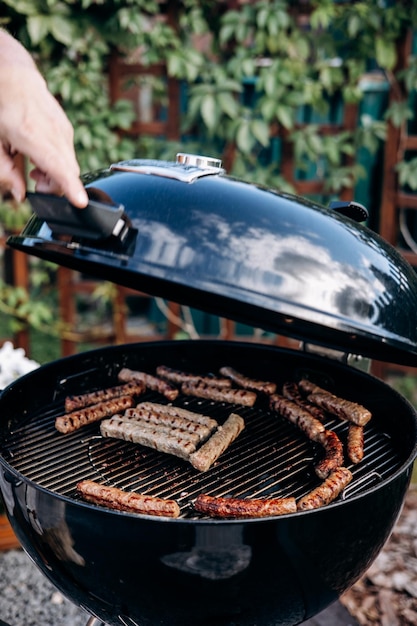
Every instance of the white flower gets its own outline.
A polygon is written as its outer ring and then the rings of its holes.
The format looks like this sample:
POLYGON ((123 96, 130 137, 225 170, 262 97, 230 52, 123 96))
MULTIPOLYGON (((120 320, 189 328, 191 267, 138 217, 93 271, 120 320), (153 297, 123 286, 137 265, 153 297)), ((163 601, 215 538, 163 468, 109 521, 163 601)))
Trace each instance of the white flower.
POLYGON ((0 349, 0 389, 2 389, 21 376, 39 367, 39 363, 29 359, 25 355, 24 349, 20 348, 15 349, 10 341, 6 341, 0 349))

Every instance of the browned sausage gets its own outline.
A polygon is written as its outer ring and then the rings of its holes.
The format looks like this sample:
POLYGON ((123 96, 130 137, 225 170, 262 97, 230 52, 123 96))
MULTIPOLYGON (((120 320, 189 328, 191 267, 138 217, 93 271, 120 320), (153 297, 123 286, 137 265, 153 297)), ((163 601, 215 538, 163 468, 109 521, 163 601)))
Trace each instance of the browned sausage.
POLYGON ((77 490, 84 499, 95 504, 117 510, 159 516, 164 516, 177 518, 180 514, 180 508, 175 500, 164 499, 132 492, 127 492, 118 488, 106 486, 91 480, 85 480, 77 483, 77 490))
POLYGON ((328 477, 332 471, 343 465, 344 461, 343 446, 337 434, 330 430, 326 430, 322 436, 321 443, 325 450, 325 456, 315 467, 315 473, 319 478, 324 479, 328 477))
POLYGON ((145 388, 145 384, 140 381, 135 381, 124 384, 79 395, 74 395, 68 396, 65 400, 65 412, 71 412, 74 410, 122 396, 126 395, 137 396, 144 392, 145 388))
POLYGON ((299 382, 299 386, 302 391, 307 394, 307 400, 336 416, 360 426, 364 426, 368 423, 372 416, 371 412, 360 404, 341 398, 321 388, 307 380, 304 379, 299 382))
POLYGON ((343 490, 351 481, 353 477, 351 472, 346 467, 340 467, 333 471, 327 479, 320 485, 299 500, 297 504, 297 510, 303 511, 313 509, 319 508, 328 504, 337 498, 343 490))
POLYGON ((358 426, 354 424, 349 424, 347 443, 347 453, 350 460, 355 464, 359 463, 363 459, 364 455, 364 429, 362 426, 358 426))
POLYGON ((235 498, 215 497, 201 493, 195 500, 194 507, 197 511, 213 517, 228 518, 249 518, 273 516, 297 512, 296 500, 293 497, 269 499, 241 499, 235 498))
POLYGON ((214 430, 218 425, 217 421, 214 419, 201 413, 190 411, 181 407, 150 402, 142 402, 137 405, 137 408, 140 408, 160 414, 169 415, 207 426, 210 430, 214 430))
POLYGON ((120 416, 113 416, 111 419, 103 420, 100 426, 100 431, 103 437, 108 437, 120 439, 145 446, 167 454, 173 455, 183 459, 189 461, 191 453, 195 451, 196 447, 196 442, 190 441, 189 433, 181 431, 178 429, 169 429, 156 425, 151 425, 145 422, 127 420, 120 416))
POLYGON ((326 418, 326 414, 324 410, 308 401, 301 393, 299 389, 297 384, 292 382, 288 382, 283 384, 282 393, 283 396, 309 411, 315 418, 323 422, 324 422, 326 418))
POLYGON ((100 420, 105 417, 111 416, 127 409, 134 405, 134 400, 132 396, 122 396, 86 408, 57 417, 55 421, 55 426, 58 431, 65 434, 76 430, 86 425, 100 420))
POLYGON ((157 375, 178 384, 182 384, 184 382, 203 382, 206 384, 222 388, 230 388, 232 383, 228 378, 220 378, 212 376, 202 376, 186 372, 166 366, 161 365, 156 368, 157 375))
POLYGON ((276 389, 276 384, 272 382, 253 379, 239 372, 235 369, 229 366, 222 366, 219 371, 222 376, 226 376, 232 381, 239 386, 249 390, 258 391, 269 395, 275 393, 276 389))
POLYGON ((136 381, 140 381, 144 383, 146 387, 163 395, 168 399, 172 401, 176 399, 179 392, 173 385, 166 381, 141 371, 134 371, 124 367, 118 374, 118 379, 123 382, 136 381))
POLYGON ((208 385, 203 382, 196 383, 190 382, 182 383, 181 390, 185 395, 189 395, 226 403, 237 404, 248 406, 254 406, 257 397, 255 392, 242 389, 221 389, 211 385, 208 385))
POLYGON ((194 468, 200 471, 207 471, 212 465, 244 429, 245 423, 242 417, 236 414, 231 413, 227 420, 218 429, 199 449, 191 454, 189 459, 194 468))
POLYGON ((304 432, 307 437, 312 440, 321 443, 321 438, 325 431, 324 425, 305 409, 294 402, 278 394, 274 394, 270 396, 270 408, 293 423, 304 432))
POLYGON ((212 432, 218 425, 215 420, 211 420, 214 424, 210 428, 202 424, 173 415, 155 412, 138 405, 137 407, 131 408, 126 410, 122 417, 124 420, 139 421, 143 423, 147 423, 153 427, 158 426, 162 428, 179 429, 196 435, 197 441, 201 442, 208 438, 212 432))

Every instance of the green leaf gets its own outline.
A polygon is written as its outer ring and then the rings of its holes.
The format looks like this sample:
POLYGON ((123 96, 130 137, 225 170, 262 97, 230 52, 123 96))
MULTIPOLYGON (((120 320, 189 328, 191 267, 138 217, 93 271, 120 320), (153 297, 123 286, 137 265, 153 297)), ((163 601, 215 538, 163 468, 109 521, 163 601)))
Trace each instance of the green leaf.
POLYGON ((212 130, 216 127, 218 116, 218 110, 216 101, 213 95, 208 95, 202 100, 201 110, 201 114, 204 122, 208 129, 212 130))
POLYGON ((376 37, 375 44, 375 51, 377 63, 383 68, 387 70, 393 70, 395 66, 397 61, 397 57, 396 48, 394 42, 386 40, 386 37, 376 37))
POLYGON ((50 28, 52 33, 56 40, 65 45, 70 46, 73 41, 75 37, 75 23, 69 18, 64 17, 59 15, 52 15, 50 22, 50 28))
POLYGON ((283 105, 277 105, 275 112, 276 118, 284 127, 288 130, 292 129, 294 124, 293 117, 293 111, 290 107, 283 105))
POLYGON ((408 101, 404 100, 405 101, 396 101, 391 104, 384 115, 385 119, 390 120, 395 127, 400 128, 402 124, 408 120, 413 119, 413 113, 409 105, 408 101))
POLYGON ((270 140, 270 129, 269 125, 265 122, 261 120, 256 119, 252 121, 251 126, 250 127, 254 137, 265 147, 269 146, 270 140))
POLYGON ((229 93, 225 92, 226 93, 219 93, 217 96, 217 101, 220 108, 222 112, 226 113, 230 118, 234 118, 238 114, 239 106, 235 98, 229 93))
POLYGON ((30 39, 32 44, 36 46, 40 43, 49 32, 50 24, 50 19, 48 16, 40 15, 35 15, 29 17, 27 21, 27 27, 30 39))
POLYGON ((402 187, 407 186, 413 191, 417 190, 417 157, 412 159, 407 162, 397 163, 396 170, 399 175, 399 182, 402 187))
POLYGON ((254 145, 255 141, 254 135, 251 131, 250 125, 248 121, 244 120, 239 126, 236 136, 236 143, 238 148, 244 153, 249 153, 252 149, 254 145))

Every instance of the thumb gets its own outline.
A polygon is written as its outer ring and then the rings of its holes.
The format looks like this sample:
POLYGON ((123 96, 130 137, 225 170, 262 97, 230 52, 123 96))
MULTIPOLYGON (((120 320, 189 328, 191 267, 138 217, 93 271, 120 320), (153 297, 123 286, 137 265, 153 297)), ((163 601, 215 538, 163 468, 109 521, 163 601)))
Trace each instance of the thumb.
POLYGON ((4 192, 10 191, 17 202, 22 202, 25 196, 26 187, 23 175, 17 167, 12 157, 6 151, 4 145, 0 143, 0 190, 4 192))

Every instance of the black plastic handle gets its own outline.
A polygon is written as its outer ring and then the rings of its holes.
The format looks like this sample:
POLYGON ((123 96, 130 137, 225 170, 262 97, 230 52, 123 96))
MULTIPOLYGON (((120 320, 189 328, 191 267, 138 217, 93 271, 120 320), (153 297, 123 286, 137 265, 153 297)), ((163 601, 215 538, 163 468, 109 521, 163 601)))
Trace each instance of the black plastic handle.
POLYGON ((362 222, 367 220, 369 216, 368 210, 361 204, 357 202, 353 201, 331 201, 329 204, 329 208, 358 222, 362 222))
POLYGON ((28 192, 27 197, 33 210, 37 216, 44 220, 55 234, 66 235, 96 240, 108 238, 113 235, 118 236, 124 227, 125 223, 122 219, 124 212, 124 206, 120 204, 93 199, 89 200, 87 207, 81 209, 74 206, 64 197, 60 197, 55 195, 32 192, 28 192))

